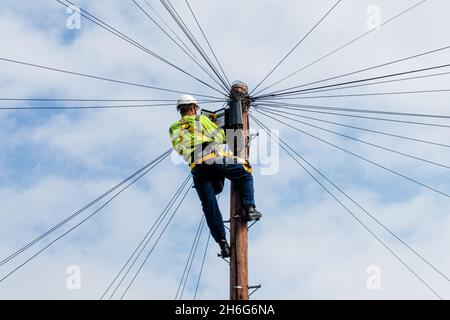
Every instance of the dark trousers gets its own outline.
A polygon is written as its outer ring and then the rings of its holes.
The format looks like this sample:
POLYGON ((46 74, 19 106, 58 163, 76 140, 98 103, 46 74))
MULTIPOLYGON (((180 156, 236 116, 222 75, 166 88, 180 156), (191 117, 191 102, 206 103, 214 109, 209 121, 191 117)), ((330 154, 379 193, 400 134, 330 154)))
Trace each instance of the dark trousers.
POLYGON ((218 185, 225 177, 231 181, 234 182, 239 191, 242 207, 247 208, 250 206, 255 206, 254 196, 253 179, 252 174, 245 170, 242 164, 199 164, 192 171, 194 184, 201 202, 203 211, 208 225, 212 235, 217 243, 226 236, 222 215, 217 202, 216 195, 222 191, 218 185))

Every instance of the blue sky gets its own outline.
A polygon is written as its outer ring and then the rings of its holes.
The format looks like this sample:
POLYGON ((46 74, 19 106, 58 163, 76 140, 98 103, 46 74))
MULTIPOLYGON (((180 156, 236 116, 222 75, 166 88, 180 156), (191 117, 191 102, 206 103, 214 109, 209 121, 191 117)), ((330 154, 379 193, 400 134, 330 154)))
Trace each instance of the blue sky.
MULTIPOLYGON (((0 111, 0 218, 0 257, 4 257, 69 215, 170 147, 168 128, 178 117, 173 106, 131 110, 31 111, 0 111)), ((291 159, 280 152, 280 169, 275 175, 263 176, 260 166, 255 163, 256 201, 265 218, 252 229, 250 245, 251 284, 262 283, 263 287, 254 297, 258 299, 333 299, 350 298, 361 299, 436 298, 360 226, 291 159), (381 290, 367 290, 367 268, 371 265, 380 266, 382 274, 381 290)), ((188 173, 188 168, 167 159, 138 184, 127 191, 96 216, 8 279, 0 283, 0 299, 98 299, 111 280, 188 173), (81 266, 81 290, 68 290, 66 268, 71 265, 81 266)), ((65 8, 53 0, 35 2, 5 0, 0 15, 0 39, 9 45, 2 47, 0 57, 167 88, 216 96, 215 92, 82 18, 81 30, 67 30, 65 8)), ((270 128, 280 130, 281 137, 364 207, 445 272, 450 269, 450 260, 443 253, 450 242, 449 199, 420 187, 255 113, 270 128)), ((192 0, 192 4, 230 80, 245 80, 252 89, 331 6, 335 1, 252 1, 204 2, 192 0)), ((446 1, 429 0, 409 13, 274 88, 281 89, 352 71, 448 45, 450 40, 444 31, 450 27, 446 13, 450 8, 446 1)), ((64 75, 1 62, 0 98, 177 99, 179 95, 64 75)), ((202 212, 197 195, 192 191, 127 297, 138 299, 173 299, 202 212)), ((378 5, 383 22, 419 1, 409 0, 348 1, 343 2, 280 67, 264 84, 270 84, 367 31, 368 7, 378 5)), ((209 79, 129 1, 110 0, 107 5, 102 1, 79 1, 82 7, 204 80, 209 79)), ((448 193, 450 189, 448 170, 389 153, 284 119, 292 125, 448 193)), ((432 94, 312 99, 305 102, 317 105, 448 115, 448 92, 432 94)), ((448 148, 427 145, 311 121, 312 124, 448 165, 448 148)), ((327 120, 450 144, 448 129, 321 115, 305 114, 327 120)), ((445 298, 450 298, 450 285, 383 230, 367 219, 363 212, 345 200, 355 214, 362 219, 445 298)), ((198 298, 226 299, 228 294, 227 265, 216 257, 217 246, 211 242, 198 298)), ((448 76, 345 90, 341 93, 447 89, 448 76)), ((436 54, 346 78, 350 80, 448 63, 448 52, 436 54)), ((207 234, 205 228, 185 295, 186 299, 193 296, 198 269, 207 234)), ((198 34, 184 1, 172 1, 191 29, 198 34)), ((0 275, 4 275, 35 250, 0 268, 0 275)), ((37 106, 50 104, 1 101, 1 106, 37 106)), ((228 216, 228 185, 220 201, 224 216, 228 216)), ((158 1, 150 1, 172 26, 176 27, 158 1)), ((220 104, 204 107, 218 110, 220 104)), ((448 125, 448 120, 432 121, 448 125)), ((91 102, 83 105, 108 104, 91 102)))

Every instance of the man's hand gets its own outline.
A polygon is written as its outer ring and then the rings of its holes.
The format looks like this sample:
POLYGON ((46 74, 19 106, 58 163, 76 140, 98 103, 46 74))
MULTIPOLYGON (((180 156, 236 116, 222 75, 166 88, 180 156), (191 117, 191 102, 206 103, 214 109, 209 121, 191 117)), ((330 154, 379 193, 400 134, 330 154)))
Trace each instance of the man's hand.
POLYGON ((218 118, 216 113, 213 113, 208 115, 209 119, 217 125, 218 124, 217 122, 217 118, 218 118))

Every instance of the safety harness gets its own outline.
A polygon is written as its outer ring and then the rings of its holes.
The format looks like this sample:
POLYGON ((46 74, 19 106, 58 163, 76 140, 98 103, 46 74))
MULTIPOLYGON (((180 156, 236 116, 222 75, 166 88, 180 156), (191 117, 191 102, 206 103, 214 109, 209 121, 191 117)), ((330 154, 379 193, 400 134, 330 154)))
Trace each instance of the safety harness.
POLYGON ((215 159, 215 163, 220 163, 219 159, 223 159, 224 164, 228 159, 232 160, 232 162, 242 164, 246 171, 252 173, 252 169, 250 164, 249 161, 235 156, 231 153, 227 152, 211 152, 192 163, 190 164, 190 168, 191 170, 195 168, 198 164, 203 164, 210 160, 215 159))
POLYGON ((209 143, 204 143, 191 153, 191 157, 190 170, 194 169, 197 165, 207 163, 211 160, 215 160, 211 162, 224 164, 227 162, 238 163, 243 165, 246 170, 251 173, 252 169, 249 161, 236 156, 234 156, 232 152, 223 150, 223 148, 219 145, 215 148, 210 152, 205 154, 200 157, 194 157, 201 152, 203 153, 205 149, 211 148, 211 145, 215 143, 213 142, 209 143))

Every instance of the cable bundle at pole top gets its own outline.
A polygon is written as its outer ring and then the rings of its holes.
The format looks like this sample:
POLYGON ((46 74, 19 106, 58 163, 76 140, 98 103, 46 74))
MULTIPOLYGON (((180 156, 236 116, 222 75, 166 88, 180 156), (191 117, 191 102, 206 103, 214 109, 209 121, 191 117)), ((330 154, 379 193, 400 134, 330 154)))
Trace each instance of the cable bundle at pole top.
MULTIPOLYGON (((278 145, 324 192, 391 255, 400 265, 438 299, 445 298, 428 279, 428 274, 405 258, 405 251, 415 256, 425 268, 450 285, 450 279, 442 266, 428 258, 393 229, 337 184, 283 138, 272 133, 269 126, 285 129, 365 164, 420 189, 426 190, 448 202, 450 193, 443 185, 434 185, 425 179, 415 177, 411 173, 398 170, 350 147, 363 145, 382 155, 394 155, 421 165, 430 170, 441 170, 445 175, 450 168, 448 159, 437 160, 429 155, 414 155, 414 147, 406 152, 397 148, 400 144, 422 145, 448 151, 449 142, 374 128, 379 123, 447 131, 450 127, 450 114, 403 111, 393 111, 393 105, 386 104, 383 108, 347 102, 349 98, 358 97, 414 96, 449 94, 450 88, 427 88, 411 90, 407 87, 418 80, 439 79, 450 74, 450 62, 430 65, 420 65, 394 72, 377 71, 389 67, 397 67, 403 62, 417 63, 422 57, 432 57, 440 53, 449 53, 450 42, 428 51, 423 50, 377 64, 334 75, 327 74, 323 78, 281 88, 284 82, 327 59, 338 52, 373 34, 377 29, 372 29, 332 49, 328 53, 298 67, 298 61, 293 62, 291 56, 305 46, 306 39, 320 36, 320 30, 336 12, 345 10, 346 0, 333 1, 294 45, 256 84, 250 92, 250 119, 278 145), (393 83, 406 86, 404 90, 372 91, 359 91, 393 83), (272 79, 281 65, 289 63, 297 64, 290 69, 291 73, 276 80, 272 79), (358 132, 395 141, 395 147, 360 137, 358 132), (360 75, 370 71, 378 73, 369 77, 360 75), (321 103, 303 103, 317 98, 321 103), (314 132, 325 133, 333 138, 326 138, 314 132), (363 218, 368 218, 374 225, 368 224, 363 218)), ((147 55, 150 62, 166 66, 186 81, 186 87, 199 84, 206 91, 201 93, 180 88, 169 88, 91 73, 25 59, 0 56, 0 64, 11 64, 26 75, 27 70, 56 73, 70 77, 92 80, 93 85, 100 82, 109 82, 120 87, 142 89, 144 98, 116 99, 109 97, 44 97, 36 96, 18 97, 0 96, 0 110, 11 113, 23 111, 107 110, 116 109, 126 112, 140 109, 173 111, 177 99, 148 99, 148 93, 189 94, 197 97, 200 105, 226 105, 229 101, 232 84, 220 58, 226 55, 215 50, 214 45, 195 7, 188 0, 175 5, 169 0, 159 0, 159 10, 154 3, 146 0, 129 0, 131 7, 161 35, 175 45, 180 54, 187 57, 191 65, 181 66, 123 32, 110 21, 85 8, 80 8, 80 15, 104 32, 147 55), (188 19, 195 27, 190 27, 188 19)), ((172 150, 167 150, 115 185, 7 256, 0 259, 0 285, 34 260, 55 243, 77 230, 107 208, 110 203, 151 172, 170 156, 172 150)), ((189 174, 180 184, 155 220, 149 223, 148 229, 131 253, 104 288, 99 289, 99 299, 125 299, 136 281, 143 277, 142 271, 154 255, 155 249, 166 233, 192 189, 193 183, 189 174)), ((187 260, 174 296, 175 300, 185 298, 192 269, 200 270, 194 282, 193 299, 197 298, 202 276, 207 260, 210 235, 206 232, 205 247, 200 246, 206 219, 201 215, 192 244, 187 249, 187 260), (202 255, 195 259, 199 250, 202 255)), ((413 11, 419 12, 430 1, 422 0, 399 10, 380 25, 385 28, 392 28, 413 11)), ((55 0, 55 4, 65 7, 78 6, 69 0, 55 0)))

